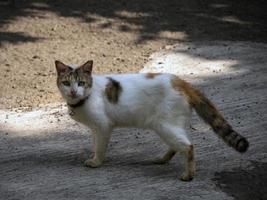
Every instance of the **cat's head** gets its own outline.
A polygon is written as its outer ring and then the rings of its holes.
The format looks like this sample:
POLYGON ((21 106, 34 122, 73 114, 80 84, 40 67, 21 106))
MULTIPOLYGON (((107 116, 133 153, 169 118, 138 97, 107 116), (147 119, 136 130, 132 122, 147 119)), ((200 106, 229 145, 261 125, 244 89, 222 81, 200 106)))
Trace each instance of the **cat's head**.
POLYGON ((90 60, 80 66, 74 67, 75 66, 66 65, 63 63, 59 61, 55 61, 55 64, 57 72, 57 85, 64 99, 69 103, 74 104, 85 98, 86 98, 90 95, 92 86, 92 78, 91 74, 92 72, 93 62, 94 61, 90 60))

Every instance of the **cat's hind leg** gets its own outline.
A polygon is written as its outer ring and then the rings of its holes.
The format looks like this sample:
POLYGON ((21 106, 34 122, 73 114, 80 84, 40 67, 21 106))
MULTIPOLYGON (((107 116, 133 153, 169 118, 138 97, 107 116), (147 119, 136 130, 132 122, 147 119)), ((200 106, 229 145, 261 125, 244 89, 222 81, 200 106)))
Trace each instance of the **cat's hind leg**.
MULTIPOLYGON (((194 153, 194 149, 192 144, 184 128, 182 128, 169 124, 162 124, 164 125, 160 125, 157 131, 157 132, 161 138, 170 148, 171 149, 176 152, 180 152, 184 155, 185 159, 185 170, 181 176, 181 180, 185 181, 189 181, 192 180, 195 174, 195 166, 194 153)), ((167 152, 167 158, 169 158, 171 154, 171 152, 167 152)))
POLYGON ((194 152, 194 148, 192 144, 190 145, 189 145, 183 153, 185 154, 186 159, 186 163, 185 165, 186 169, 184 173, 182 174, 181 179, 181 180, 186 181, 190 181, 194 178, 195 172, 195 167, 194 152))
POLYGON ((173 157, 176 153, 177 152, 171 149, 169 149, 165 154, 163 157, 157 158, 152 161, 154 164, 165 164, 169 162, 173 157))

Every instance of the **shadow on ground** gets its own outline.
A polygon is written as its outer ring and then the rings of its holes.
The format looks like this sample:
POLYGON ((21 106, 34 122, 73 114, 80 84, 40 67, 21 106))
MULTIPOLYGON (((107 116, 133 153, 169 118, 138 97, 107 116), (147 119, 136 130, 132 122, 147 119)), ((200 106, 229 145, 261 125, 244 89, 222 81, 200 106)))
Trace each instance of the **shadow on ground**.
POLYGON ((27 11, 27 8, 28 3, 24 5, 27 6, 25 7, 20 9, 9 5, 5 3, 9 1, 0 1, 0 29, 3 31, 0 31, 0 46, 1 46, 5 43, 9 43, 16 44, 22 42, 35 42, 42 38, 29 36, 25 29, 25 32, 14 32, 6 31, 4 25, 8 25, 13 20, 19 19, 17 18, 25 16, 30 16, 32 15, 30 11, 27 11), (2 3, 4 2, 5 4, 2 3))
MULTIPOLYGON (((100 17, 107 19, 98 26, 103 29, 112 28, 115 19, 122 22, 119 26, 119 30, 123 32, 136 32, 139 36, 136 42, 141 43, 147 41, 165 38, 173 42, 184 41, 221 40, 262 41, 267 42, 267 27, 266 23, 267 17, 266 13, 267 5, 264 0, 258 0, 254 1, 246 0, 239 0, 235 1, 227 0, 203 0, 199 1, 189 0, 164 1, 158 0, 100 0, 73 1, 69 0, 63 1, 41 0, 43 1, 26 1, 20 0, 16 7, 0 6, 0 27, 8 23, 13 20, 23 16, 36 16, 36 10, 49 11, 53 12, 60 16, 67 17, 76 17, 89 24, 96 23, 100 17), (183 37, 165 34, 168 31, 172 33, 179 32, 183 37)), ((12 37, 13 41, 24 41, 18 36, 15 33, 12 37)), ((6 41, 5 37, 1 37, 0 41, 6 41)))
POLYGON ((237 200, 252 200, 250 199, 258 200, 262 200, 267 199, 267 195, 265 189, 264 189, 267 182, 267 163, 255 162, 254 160, 252 163, 251 169, 245 170, 240 168, 236 168, 229 171, 216 172, 214 180, 219 188, 224 192, 225 192, 237 200))
POLYGON ((38 38, 32 37, 22 32, 14 32, 16 33, 10 32, 0 32, 0 46, 2 45, 3 41, 10 43, 14 43, 13 44, 20 42, 34 42, 40 39, 41 38, 38 38))

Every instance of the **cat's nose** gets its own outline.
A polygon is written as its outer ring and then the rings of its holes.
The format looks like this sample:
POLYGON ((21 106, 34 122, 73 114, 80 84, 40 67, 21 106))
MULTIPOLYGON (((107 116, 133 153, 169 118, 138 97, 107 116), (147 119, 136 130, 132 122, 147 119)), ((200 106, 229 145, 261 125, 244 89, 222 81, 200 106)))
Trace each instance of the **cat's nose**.
POLYGON ((74 97, 76 96, 76 91, 75 90, 71 90, 70 93, 71 96, 74 97))

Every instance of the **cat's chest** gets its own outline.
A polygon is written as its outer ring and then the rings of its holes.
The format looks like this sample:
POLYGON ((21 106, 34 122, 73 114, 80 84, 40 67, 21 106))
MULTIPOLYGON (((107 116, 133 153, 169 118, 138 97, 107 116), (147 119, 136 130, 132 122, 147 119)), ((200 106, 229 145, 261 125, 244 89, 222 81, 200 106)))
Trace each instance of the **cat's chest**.
POLYGON ((88 114, 88 112, 86 112, 86 110, 82 107, 84 106, 76 108, 70 107, 68 107, 68 112, 70 117, 76 121, 85 125, 88 125, 90 122, 90 118, 88 114))

